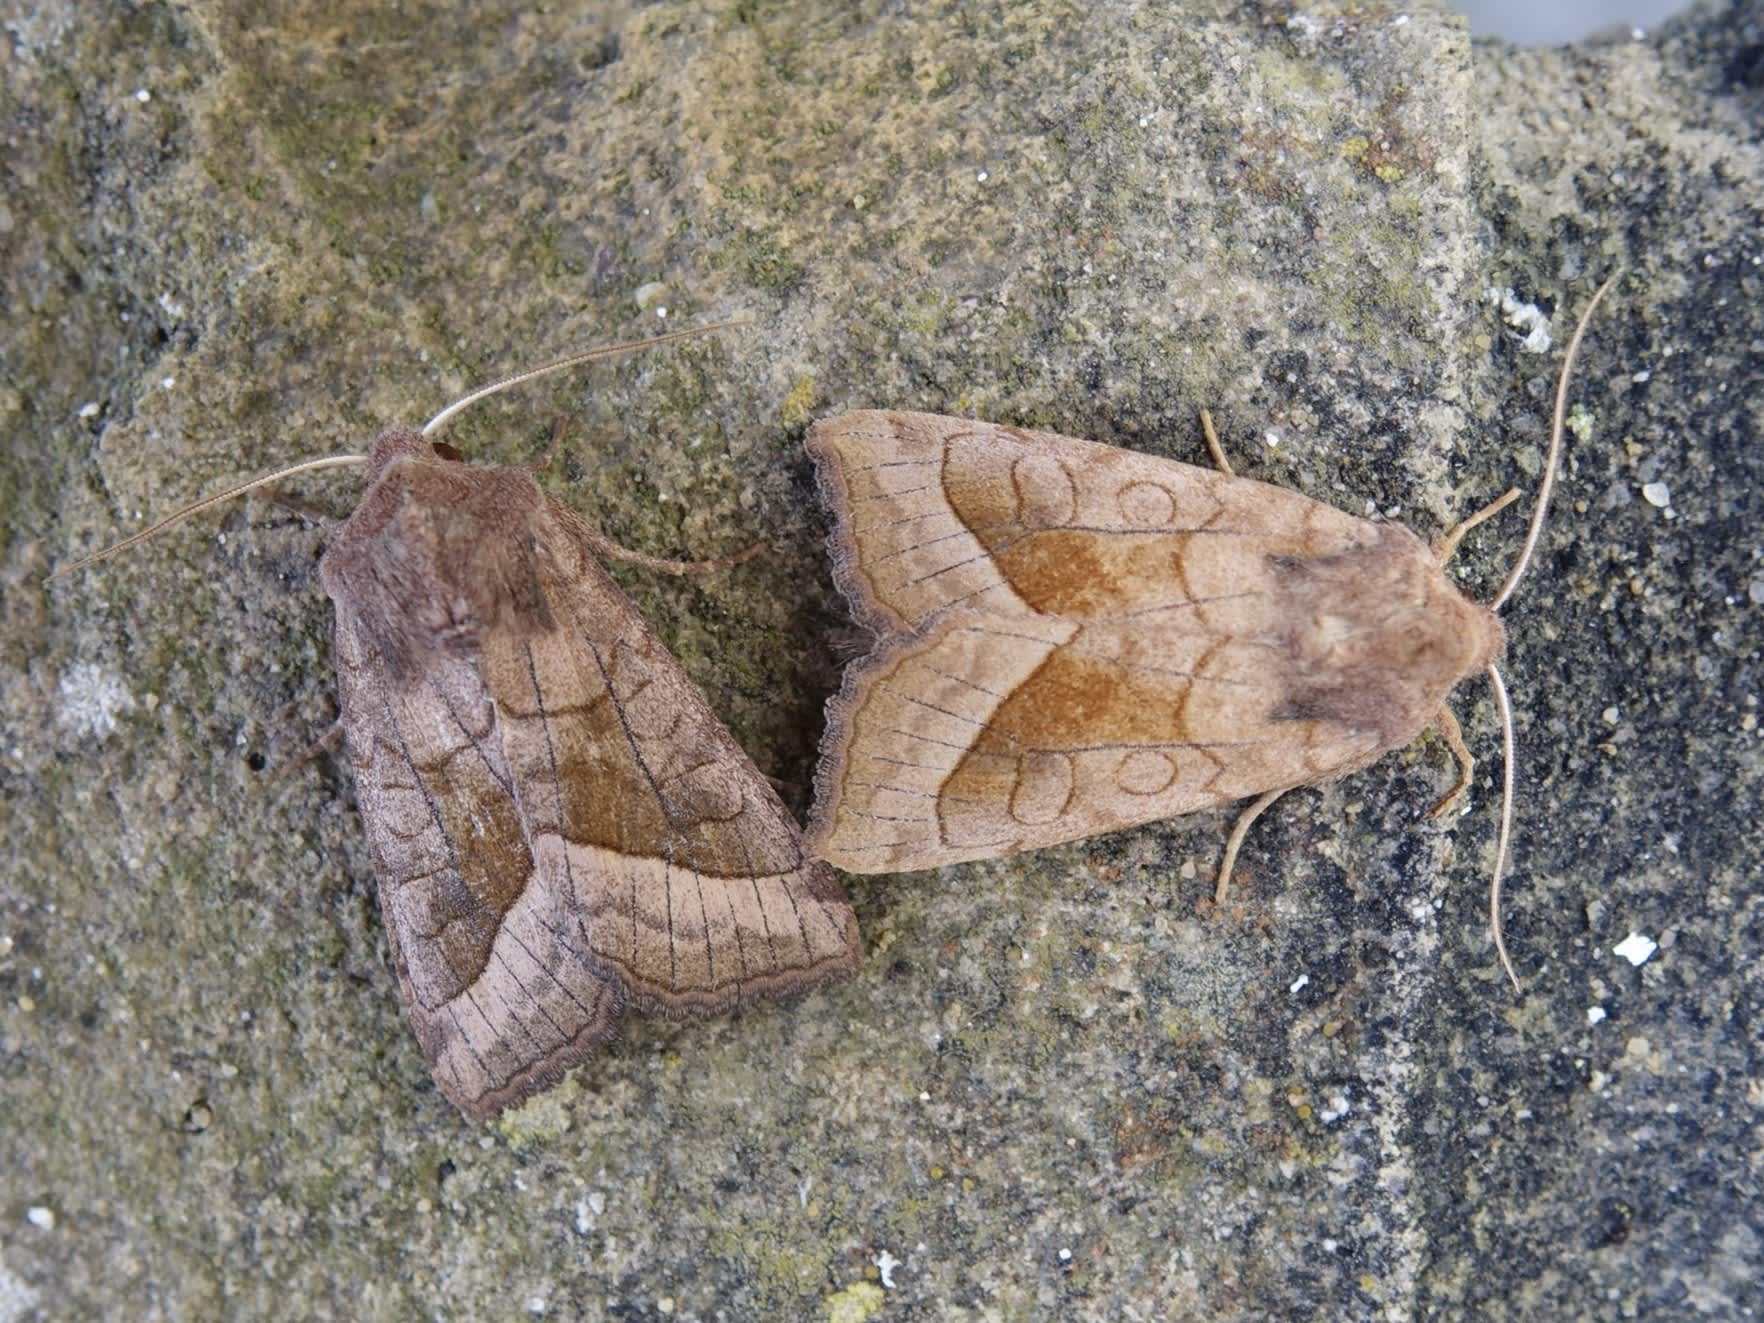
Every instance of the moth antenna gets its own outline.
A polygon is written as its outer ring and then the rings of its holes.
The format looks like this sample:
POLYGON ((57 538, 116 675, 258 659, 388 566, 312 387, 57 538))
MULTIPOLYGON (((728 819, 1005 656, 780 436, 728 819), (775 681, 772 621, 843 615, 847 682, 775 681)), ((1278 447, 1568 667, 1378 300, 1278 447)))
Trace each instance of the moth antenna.
POLYGON ((684 329, 658 336, 591 349, 506 377, 474 390, 445 407, 420 430, 426 438, 451 417, 477 401, 539 377, 616 355, 710 334, 750 323, 745 317, 684 329))
POLYGON ((1489 606, 1497 612, 1512 595, 1528 566, 1540 536, 1555 482, 1565 429, 1566 404, 1572 369, 1592 316, 1600 302, 1622 273, 1620 267, 1603 282, 1581 315, 1567 349, 1557 385, 1550 445, 1535 506, 1521 551, 1505 582, 1489 606))
MULTIPOLYGON (((1509 600, 1527 569, 1541 535, 1558 470, 1566 424, 1567 397, 1574 364, 1595 309, 1623 272, 1621 267, 1605 279, 1583 311, 1566 350, 1556 389, 1550 443, 1535 505, 1522 548, 1509 575, 1488 608, 1496 612, 1509 600)), ((1486 671, 1500 716, 1502 733, 1503 787, 1496 856, 1489 892, 1490 922, 1498 958, 1516 992, 1521 988, 1505 945, 1501 914, 1502 883, 1509 855, 1515 796, 1516 742, 1512 710, 1507 688, 1497 668, 1491 664, 1486 671)))
POLYGON ((1497 850, 1489 896, 1490 922, 1498 958, 1516 992, 1520 991, 1520 984, 1504 943, 1501 913, 1502 882, 1510 844, 1514 799, 1516 747, 1511 705, 1506 687, 1498 669, 1491 664, 1487 672, 1501 718, 1503 759, 1503 795, 1497 842, 1497 850))
POLYGON ((145 529, 84 558, 55 570, 43 581, 46 583, 71 574, 114 556, 211 507, 232 500, 253 490, 305 472, 326 468, 366 464, 366 455, 339 455, 305 461, 250 480, 194 502, 161 519, 145 529))

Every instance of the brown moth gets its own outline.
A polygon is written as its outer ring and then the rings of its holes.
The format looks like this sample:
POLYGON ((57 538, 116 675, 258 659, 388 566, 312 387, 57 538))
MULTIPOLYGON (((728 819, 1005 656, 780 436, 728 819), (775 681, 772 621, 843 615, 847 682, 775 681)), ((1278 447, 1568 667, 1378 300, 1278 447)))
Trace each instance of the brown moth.
MULTIPOLYGON (((853 873, 908 871, 996 857, 1255 797, 1233 832, 1219 873, 1219 901, 1248 823, 1285 790, 1357 771, 1437 724, 1461 761, 1461 778, 1441 810, 1467 790, 1472 764, 1446 701, 1459 680, 1492 667, 1505 642, 1495 610, 1464 598, 1442 568, 1464 529, 1513 499, 1513 492, 1430 547, 1403 526, 1371 522, 1278 487, 1232 475, 1202 414, 1218 471, 1054 434, 936 415, 862 411, 816 423, 806 441, 834 519, 834 580, 878 641, 830 701, 808 833, 809 853, 853 873)), ((1567 378, 1590 305, 1564 364, 1547 475, 1555 473, 1567 378)), ((1526 557, 1549 497, 1545 480, 1526 557)), ((1491 905, 1498 945, 1499 861, 1491 905)), ((1498 859, 1504 861, 1509 818, 1503 817, 1498 859)))
POLYGON ((715 1015, 753 1001, 794 995, 856 969, 862 952, 853 910, 827 864, 808 859, 790 813, 598 560, 609 553, 672 572, 701 568, 624 553, 538 486, 529 468, 470 466, 426 436, 459 406, 529 374, 469 395, 421 430, 385 430, 367 455, 367 490, 320 562, 321 581, 336 607, 335 643, 342 717, 401 997, 439 1088, 467 1116, 481 1120, 548 1087, 614 1033, 627 1006, 675 1018, 715 1015))

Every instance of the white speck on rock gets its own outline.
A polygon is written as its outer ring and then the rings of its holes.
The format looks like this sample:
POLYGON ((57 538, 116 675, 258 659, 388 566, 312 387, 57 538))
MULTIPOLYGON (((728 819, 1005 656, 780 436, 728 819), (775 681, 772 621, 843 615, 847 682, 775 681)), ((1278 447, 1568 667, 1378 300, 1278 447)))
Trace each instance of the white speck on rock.
POLYGON ((133 710, 136 704, 120 677, 94 663, 78 663, 62 674, 59 684, 63 705, 59 713, 60 722, 75 729, 78 733, 103 739, 115 731, 118 716, 133 710))
POLYGON ((579 1234, 585 1235, 596 1227, 598 1218, 604 1213, 606 1206, 606 1197, 602 1191, 594 1191, 577 1200, 575 1207, 575 1225, 579 1234))
POLYGON ((1632 931, 1629 935, 1613 948, 1613 953, 1627 960, 1633 965, 1638 967, 1645 963, 1658 949, 1658 944, 1646 936, 1632 931))
POLYGON ((53 1231, 56 1224, 56 1218, 53 1210, 45 1206, 33 1206, 27 1209, 26 1218, 31 1225, 43 1231, 53 1231))
POLYGON ((1499 305, 1503 318, 1511 327, 1527 332, 1520 346, 1527 352, 1541 354, 1549 351, 1553 344, 1549 317, 1534 304, 1520 301, 1514 289, 1491 287, 1485 291, 1487 298, 1499 305))
POLYGON ((893 1273, 896 1268, 901 1266, 902 1262, 894 1257, 885 1247, 875 1257, 873 1261, 878 1269, 880 1281, 884 1288, 890 1290, 896 1289, 896 1284, 893 1279, 893 1273))
POLYGON ((1650 505, 1663 509, 1670 506, 1671 500, 1668 483, 1656 481, 1644 484, 1641 490, 1642 496, 1650 505))
POLYGON ((1597 1025, 1606 1019, 1607 1013, 1604 1007, 1595 1005, 1587 1008, 1586 1015, 1589 1026, 1597 1025))

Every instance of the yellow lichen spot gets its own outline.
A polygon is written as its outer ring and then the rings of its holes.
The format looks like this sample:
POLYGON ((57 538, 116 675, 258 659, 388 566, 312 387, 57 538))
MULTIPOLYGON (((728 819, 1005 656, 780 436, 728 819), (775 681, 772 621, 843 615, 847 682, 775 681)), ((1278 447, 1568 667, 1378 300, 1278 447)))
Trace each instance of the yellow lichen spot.
POLYGON ((827 1323, 863 1323, 881 1311, 884 1301, 884 1293, 880 1285, 867 1281, 860 1281, 824 1299, 823 1305, 827 1323))
POLYGON ((1399 167, 1392 164, 1380 164, 1374 171, 1376 177, 1387 184, 1399 182, 1404 176, 1404 171, 1399 167))
POLYGON ((815 384, 812 377, 802 377, 795 385, 783 403, 781 410, 782 422, 791 426, 807 424, 813 411, 815 399, 815 384))
POLYGON ((1590 441, 1597 421, 1596 414, 1585 408, 1581 403, 1576 403, 1569 412, 1566 422, 1567 429, 1582 443, 1590 441))
POLYGON ((1344 142, 1341 147, 1340 152, 1345 159, 1357 163, 1363 161, 1369 152, 1371 144, 1368 138, 1362 135, 1355 135, 1344 142))
POLYGON ((1377 1284, 1375 1279, 1369 1275, 1362 1275, 1358 1283, 1362 1291, 1369 1294, 1375 1290, 1377 1284))
POLYGON ((1308 1120, 1312 1114, 1312 1107, 1307 1103, 1302 1103, 1295 1109, 1298 1117, 1303 1120, 1308 1120))
POLYGON ((574 1122, 575 1108, 582 1088, 573 1073, 558 1086, 532 1098, 520 1106, 503 1112, 496 1122, 496 1128, 511 1145, 518 1148, 532 1143, 556 1140, 570 1130, 574 1122))
POLYGON ((939 1181, 944 1178, 945 1172, 941 1166, 934 1165, 929 1170, 929 1176, 934 1181, 939 1181))
POLYGON ((977 1184, 973 1178, 969 1177, 964 1177, 961 1182, 961 1187, 964 1193, 972 1192, 976 1188, 977 1184))

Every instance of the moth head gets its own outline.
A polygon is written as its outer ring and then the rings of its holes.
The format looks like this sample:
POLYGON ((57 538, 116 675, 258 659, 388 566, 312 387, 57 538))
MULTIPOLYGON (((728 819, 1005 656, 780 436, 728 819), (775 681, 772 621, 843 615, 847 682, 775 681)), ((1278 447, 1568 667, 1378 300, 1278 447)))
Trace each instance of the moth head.
MULTIPOLYGON (((438 446, 426 439, 422 433, 406 428, 387 428, 375 440, 368 456, 366 482, 370 488, 378 482, 393 463, 402 458, 432 459, 437 456, 438 446)), ((439 456, 445 459, 464 459, 459 453, 448 447, 452 454, 439 456)))

